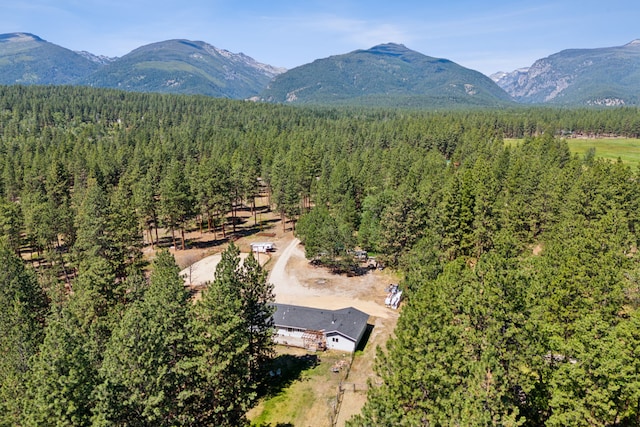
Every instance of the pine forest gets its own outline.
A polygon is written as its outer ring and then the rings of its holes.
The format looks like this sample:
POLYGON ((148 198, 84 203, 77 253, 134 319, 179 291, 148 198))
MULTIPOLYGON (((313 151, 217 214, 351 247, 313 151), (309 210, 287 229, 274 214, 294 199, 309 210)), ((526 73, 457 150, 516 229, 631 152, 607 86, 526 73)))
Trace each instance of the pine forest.
POLYGON ((637 108, 587 109, 520 108, 430 111, 366 108, 293 107, 206 97, 134 93, 78 87, 0 86, 0 299, 0 426, 247 426, 247 412, 261 396, 273 352, 271 315, 274 296, 265 271, 251 255, 241 264, 238 247, 230 243, 210 285, 195 302, 185 287, 174 257, 158 240, 158 229, 168 230, 175 251, 185 248, 185 231, 196 229, 224 232, 238 205, 251 206, 259 192, 268 193, 272 211, 292 224, 310 256, 322 254, 335 263, 356 248, 370 252, 401 275, 406 295, 394 337, 376 351, 375 376, 361 413, 347 422, 352 426, 640 426, 640 171, 627 163, 602 159, 595 150, 579 156, 570 152, 566 137, 575 134, 640 138, 640 112, 637 108), (153 247, 154 259, 143 256, 144 247, 153 247))

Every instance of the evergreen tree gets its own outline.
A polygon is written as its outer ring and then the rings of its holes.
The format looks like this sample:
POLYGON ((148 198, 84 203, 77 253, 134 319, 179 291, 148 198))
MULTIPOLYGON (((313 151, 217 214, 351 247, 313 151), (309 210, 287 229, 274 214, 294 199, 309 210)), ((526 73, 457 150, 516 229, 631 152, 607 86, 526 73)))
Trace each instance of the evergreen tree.
POLYGON ((188 181, 186 180, 183 168, 177 161, 173 161, 168 169, 166 175, 160 183, 160 212, 164 223, 172 232, 173 245, 177 249, 176 239, 175 234, 176 228, 180 228, 181 234, 181 249, 186 249, 185 244, 184 229, 185 223, 191 214, 193 206, 192 205, 191 195, 188 181))
MULTIPOLYGON (((77 205, 77 210, 75 218, 76 238, 73 248, 73 252, 75 264, 80 272, 84 267, 85 262, 91 262, 92 259, 98 258, 107 259, 111 253, 111 243, 108 234, 108 203, 106 195, 104 191, 95 179, 90 178, 87 183, 85 188, 78 188, 76 193, 77 205)), ((113 260, 114 265, 116 260, 113 260)))
POLYGON ((22 237, 21 236, 21 232, 23 225, 22 215, 18 204, 0 199, 0 232, 2 233, 1 237, 5 239, 10 248, 16 253, 18 253, 20 249, 22 237))
POLYGON ((182 395, 184 405, 189 411, 189 419, 184 422, 193 425, 207 425, 230 426, 242 425, 245 421, 245 414, 255 398, 255 385, 252 381, 250 345, 248 324, 242 314, 243 308, 240 260, 238 248, 232 244, 222 254, 222 258, 216 269, 215 279, 203 293, 202 298, 194 305, 190 329, 193 340, 194 356, 185 361, 184 365, 188 373, 189 383, 182 395))
MULTIPOLYGON (((33 363, 28 384, 27 398, 25 404, 26 420, 25 424, 31 426, 51 425, 68 426, 89 425, 94 404, 92 394, 97 382, 97 374, 93 341, 86 332, 86 327, 73 310, 65 307, 50 316, 45 332, 45 339, 33 363)), ((78 293, 70 299, 79 298, 78 293)))
POLYGON ((334 263, 338 257, 346 255, 348 250, 352 248, 353 244, 352 231, 347 225, 341 224, 330 214, 328 209, 323 206, 313 208, 309 213, 302 216, 299 223, 295 234, 300 238, 305 247, 305 256, 309 259, 319 258, 322 262, 334 263))
POLYGON ((147 241, 153 246, 158 243, 158 204, 156 199, 153 185, 151 179, 147 173, 132 185, 132 194, 131 205, 135 210, 140 226, 147 231, 147 241), (152 232, 155 228, 155 240, 152 232))
POLYGON ((30 359, 36 352, 43 339, 44 320, 48 309, 48 303, 44 293, 38 284, 34 275, 24 267, 21 259, 17 257, 9 247, 0 238, 0 263, 3 267, 0 271, 0 426, 22 425, 22 413, 27 380, 31 366, 30 359))
POLYGON ((20 206, 22 210, 27 241, 38 253, 50 248, 56 235, 54 229, 54 219, 50 204, 47 203, 47 199, 41 184, 32 182, 29 187, 24 190, 20 198, 20 206))
POLYGON ((149 286, 144 294, 144 298, 129 305, 107 344, 100 372, 102 382, 96 393, 98 401, 94 421, 94 425, 133 425, 164 426, 180 424, 182 409, 180 405, 179 395, 185 383, 184 375, 178 366, 189 353, 189 342, 187 332, 187 312, 188 296, 173 257, 167 251, 161 251, 155 260, 149 286))
POLYGON ((248 352, 250 357, 249 368, 252 381, 259 381, 262 367, 273 355, 273 339, 274 327, 272 317, 274 310, 273 304, 274 300, 273 285, 267 282, 267 271, 262 268, 251 252, 244 261, 242 268, 241 280, 242 286, 241 294, 242 302, 242 315, 247 325, 249 334, 248 339, 248 352))
POLYGON ((134 266, 141 262, 142 254, 141 250, 142 246, 142 231, 136 218, 136 213, 135 208, 131 202, 133 195, 132 191, 122 182, 112 193, 107 220, 108 220, 107 229, 111 243, 111 252, 108 257, 116 261, 115 266, 116 276, 122 280, 126 275, 126 271, 129 267, 134 266))

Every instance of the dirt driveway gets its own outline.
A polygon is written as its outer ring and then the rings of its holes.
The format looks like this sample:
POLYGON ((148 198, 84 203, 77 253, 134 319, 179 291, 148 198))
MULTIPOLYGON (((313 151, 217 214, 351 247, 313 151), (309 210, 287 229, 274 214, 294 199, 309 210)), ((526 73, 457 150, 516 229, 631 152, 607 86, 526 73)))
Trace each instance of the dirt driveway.
POLYGON ((374 271, 359 277, 349 277, 333 274, 324 268, 311 266, 305 256, 299 240, 296 238, 291 240, 276 260, 268 279, 274 286, 275 298, 276 302, 328 309, 338 309, 351 306, 376 317, 387 318, 396 312, 384 307, 385 291, 387 275, 374 271))
MULTIPOLYGON (((304 256, 304 250, 298 239, 290 237, 279 243, 284 249, 274 257, 269 279, 274 285, 275 298, 276 302, 321 308, 336 309, 352 306, 370 315, 369 322, 373 327, 367 343, 362 353, 355 356, 347 376, 344 380, 335 425, 342 426, 353 415, 359 413, 366 400, 367 383, 369 379, 376 380, 373 370, 376 348, 384 345, 395 329, 399 313, 395 310, 385 307, 384 302, 386 295, 385 289, 389 283, 397 283, 397 277, 385 271, 371 271, 363 276, 351 277, 333 274, 325 268, 313 267, 304 256)), ((310 413, 307 426, 320 426, 331 425, 327 419, 323 419, 316 414, 310 413)))

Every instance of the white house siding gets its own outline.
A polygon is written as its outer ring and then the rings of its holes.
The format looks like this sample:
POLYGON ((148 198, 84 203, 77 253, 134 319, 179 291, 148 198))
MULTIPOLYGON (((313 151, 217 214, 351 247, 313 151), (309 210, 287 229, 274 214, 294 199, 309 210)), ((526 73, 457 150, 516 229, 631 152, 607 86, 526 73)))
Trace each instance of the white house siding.
POLYGON ((296 347, 304 347, 304 342, 303 338, 304 330, 300 329, 292 328, 278 328, 274 337, 274 340, 277 344, 288 345, 296 347))
POLYGON ((328 349, 344 351, 349 352, 355 352, 355 343, 351 340, 339 334, 335 333, 329 333, 326 337, 326 344, 328 349))

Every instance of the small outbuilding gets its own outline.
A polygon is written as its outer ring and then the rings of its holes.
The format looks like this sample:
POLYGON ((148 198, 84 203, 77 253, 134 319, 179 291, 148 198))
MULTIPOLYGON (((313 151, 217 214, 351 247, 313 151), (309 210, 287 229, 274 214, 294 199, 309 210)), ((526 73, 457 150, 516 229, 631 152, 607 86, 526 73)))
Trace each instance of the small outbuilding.
POLYGON ((315 350, 333 349, 343 351, 354 352, 365 334, 369 315, 352 307, 335 310, 330 310, 275 303, 276 310, 273 316, 276 333, 274 337, 275 343, 294 346, 315 350))
POLYGON ((270 252, 275 250, 275 246, 273 242, 257 242, 255 243, 251 243, 251 248, 252 252, 265 253, 270 252))

